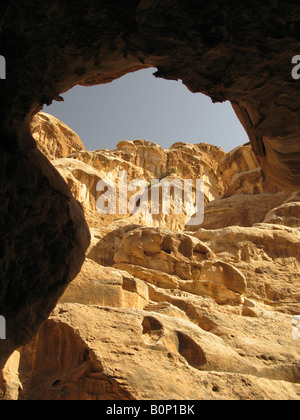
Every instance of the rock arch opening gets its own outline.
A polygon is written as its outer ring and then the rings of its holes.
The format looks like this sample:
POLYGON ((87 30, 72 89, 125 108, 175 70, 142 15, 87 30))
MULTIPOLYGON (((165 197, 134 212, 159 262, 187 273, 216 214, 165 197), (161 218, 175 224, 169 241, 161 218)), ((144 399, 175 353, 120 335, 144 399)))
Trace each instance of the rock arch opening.
POLYGON ((64 102, 55 102, 50 106, 44 106, 43 111, 54 116, 72 128, 80 137, 88 150, 109 149, 115 148, 119 141, 142 139, 153 142, 167 149, 177 142, 196 143, 203 142, 213 144, 222 148, 228 152, 250 140, 228 101, 222 104, 213 104, 210 98, 200 93, 192 93, 179 81, 169 81, 154 77, 155 67, 128 74, 110 83, 87 87, 77 86, 63 95, 64 102))

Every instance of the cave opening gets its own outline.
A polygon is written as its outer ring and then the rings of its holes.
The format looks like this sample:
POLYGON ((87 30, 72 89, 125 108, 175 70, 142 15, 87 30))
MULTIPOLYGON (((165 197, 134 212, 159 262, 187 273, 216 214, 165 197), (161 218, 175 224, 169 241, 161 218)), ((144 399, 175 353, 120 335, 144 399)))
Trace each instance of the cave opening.
POLYGON ((227 152, 249 141, 248 137, 229 102, 219 103, 213 103, 210 98, 200 93, 191 93, 181 81, 167 80, 153 77, 156 68, 150 68, 127 74, 111 83, 92 86, 77 86, 62 95, 64 102, 55 102, 49 106, 44 106, 43 111, 52 115, 67 125, 78 134, 87 150, 114 149, 120 141, 141 139, 155 143, 167 150, 176 142, 192 143, 207 143, 220 147, 227 152))

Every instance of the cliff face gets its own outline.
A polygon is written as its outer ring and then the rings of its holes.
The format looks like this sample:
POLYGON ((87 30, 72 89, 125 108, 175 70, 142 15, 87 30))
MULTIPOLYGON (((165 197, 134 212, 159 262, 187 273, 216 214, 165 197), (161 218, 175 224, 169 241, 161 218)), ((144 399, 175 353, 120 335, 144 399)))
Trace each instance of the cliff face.
MULTIPOLYGON (((6 63, 6 79, 1 81, 0 135, 1 198, 0 237, 4 238, 0 251, 0 313, 7 318, 10 336, 5 343, 0 343, 0 367, 5 362, 9 354, 20 345, 29 341, 66 287, 79 271, 89 244, 89 234, 82 209, 74 199, 62 177, 38 150, 30 128, 31 119, 46 105, 62 99, 60 95, 78 84, 88 86, 109 82, 127 73, 150 67, 157 68, 156 76, 181 81, 193 92, 201 92, 211 97, 214 102, 230 101, 249 136, 254 154, 270 183, 283 190, 298 191, 300 183, 299 111, 300 107, 299 81, 292 79, 292 57, 300 51, 299 18, 300 6, 293 1, 237 2, 174 0, 127 0, 90 0, 74 1, 71 9, 69 2, 44 0, 37 8, 36 1, 6 0, 1 3, 0 30, 0 53, 6 63)), ((279 208, 267 220, 283 221, 288 217, 293 226, 298 205, 278 201, 279 208)), ((252 178, 259 175, 257 171, 243 178, 245 189, 252 178)), ((247 219, 245 215, 238 219, 238 224, 251 224, 253 217, 247 219)), ((171 228, 181 228, 186 220, 178 219, 171 228)), ((46 154, 51 158, 57 147, 53 143, 46 154)), ((273 210, 271 203, 262 210, 261 221, 264 212, 273 210)), ((169 224, 169 220, 156 220, 158 224, 169 224)), ((236 180, 231 192, 235 191, 240 180, 236 180)), ((220 186, 215 185, 214 197, 220 186)), ((61 126, 55 135, 60 135, 61 126)))
MULTIPOLYGON (((262 172, 250 147, 243 146, 227 154, 219 148, 210 145, 177 143, 167 151, 147 141, 138 140, 130 142, 121 142, 115 151, 101 150, 95 152, 81 151, 60 157, 58 148, 54 154, 52 163, 66 180, 76 199, 82 203, 93 239, 81 272, 68 287, 48 320, 43 324, 34 340, 14 354, 2 372, 2 389, 7 399, 219 399, 299 399, 300 390, 299 350, 300 340, 295 339, 296 328, 292 325, 293 317, 300 313, 300 245, 299 224, 300 194, 277 189, 262 172), (154 177, 192 179, 203 177, 205 184, 205 217, 202 226, 186 227, 187 215, 165 215, 162 219, 145 218, 135 215, 99 215, 95 207, 100 192, 95 187, 100 178, 118 181, 118 172, 127 170, 129 181, 137 177, 149 181, 154 177)), ((49 138, 62 124, 49 128, 50 116, 38 115, 31 129, 37 133, 35 123, 39 128, 37 142, 40 148, 49 147, 49 138)), ((70 151, 74 148, 67 135, 66 142, 70 151)))
POLYGON ((42 112, 35 115, 31 124, 32 130, 32 134, 40 150, 48 159, 52 160, 56 158, 62 158, 74 153, 86 150, 79 136, 66 125, 51 115, 42 112))

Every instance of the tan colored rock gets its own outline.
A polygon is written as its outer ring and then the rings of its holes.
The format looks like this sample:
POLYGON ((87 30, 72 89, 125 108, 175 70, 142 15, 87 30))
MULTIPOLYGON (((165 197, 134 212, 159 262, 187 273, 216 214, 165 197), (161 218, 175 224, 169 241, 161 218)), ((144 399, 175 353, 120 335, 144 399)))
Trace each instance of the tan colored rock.
POLYGON ((148 268, 140 267, 142 266, 132 264, 124 263, 118 263, 113 266, 121 270, 125 270, 129 273, 138 278, 143 280, 148 283, 149 283, 164 289, 180 289, 180 279, 178 276, 165 273, 164 272, 148 268))
MULTIPOLYGON (((291 199, 291 192, 285 191, 279 191, 266 177, 264 173, 261 169, 253 152, 251 146, 241 146, 223 156, 218 162, 217 173, 222 180, 224 187, 224 193, 221 198, 216 198, 206 204, 205 209, 204 221, 201 225, 193 226, 186 226, 186 230, 195 231, 200 228, 207 229, 219 229, 223 227, 234 226, 240 226, 249 227, 256 223, 262 223, 269 212, 291 199)), ((272 219, 275 223, 276 219, 272 219)), ((291 219, 290 223, 294 223, 291 219)))
POLYGON ((204 143, 193 144, 183 143, 176 143, 167 151, 168 159, 168 167, 175 168, 183 179, 200 179, 204 180, 205 190, 205 202, 207 203, 222 196, 224 189, 224 185, 223 178, 219 176, 218 169, 219 162, 226 156, 226 153, 219 147, 204 143))
POLYGON ((236 175, 240 173, 244 173, 258 168, 259 166, 258 162, 252 149, 250 145, 244 145, 236 148, 230 152, 225 155, 219 162, 218 167, 218 172, 219 176, 223 178, 225 189, 227 190, 231 184, 233 179, 236 175))
MULTIPOLYGON (((193 198, 191 203, 195 209, 196 201, 195 188, 197 179, 204 179, 204 199, 206 203, 222 195, 223 191, 223 181, 217 177, 218 162, 225 153, 221 148, 204 144, 190 145, 179 142, 166 151, 156 144, 142 140, 120 142, 115 151, 101 150, 94 152, 83 151, 71 154, 67 160, 58 159, 53 162, 54 165, 68 183, 74 195, 83 205, 90 226, 94 227, 110 223, 119 219, 130 219, 129 223, 152 227, 166 228, 174 230, 183 230, 193 215, 193 211, 187 210, 183 200, 180 214, 176 214, 175 207, 175 197, 171 190, 173 180, 179 181, 183 191, 185 179, 191 179, 193 183, 193 198), (129 207, 125 210, 125 214, 119 214, 120 196, 120 187, 124 191, 120 179, 120 172, 126 172, 127 203, 140 191, 135 186, 131 192, 128 185, 133 181, 140 180, 144 181, 147 188, 148 197, 147 206, 144 213, 139 212, 131 213, 129 207), (97 189, 97 184, 100 179, 112 183, 116 188, 116 215, 98 215, 96 206, 100 193, 97 189), (160 209, 159 214, 151 214, 152 202, 158 189, 158 182, 164 180, 167 186, 161 187, 161 191, 165 188, 159 202, 160 209), (167 199, 162 197, 170 191, 170 215, 162 211, 163 203, 167 199)), ((182 198, 182 192, 178 197, 182 198)))
POLYGON ((279 191, 266 177, 266 176, 260 167, 256 157, 250 145, 247 145, 238 147, 225 155, 219 162, 218 169, 218 174, 223 179, 225 190, 224 198, 229 197, 235 194, 250 194, 275 193, 279 191))
POLYGON ((228 304, 241 303, 241 296, 246 290, 247 286, 246 279, 240 271, 231 265, 217 260, 215 254, 201 242, 188 235, 171 233, 167 231, 144 229, 136 229, 127 233, 121 242, 119 252, 115 254, 115 267, 125 270, 147 282, 163 288, 176 288, 196 295, 212 297, 218 304, 228 304))
POLYGON ((78 303, 86 305, 97 305, 110 307, 143 309, 149 302, 149 296, 148 289, 145 283, 125 272, 111 268, 103 267, 96 263, 87 259, 82 268, 81 272, 77 277, 68 287, 60 301, 62 303, 78 303))
POLYGON ((101 173, 85 163, 80 161, 68 158, 53 160, 52 163, 68 184, 73 194, 83 207, 84 211, 86 215, 97 215, 96 205, 97 195, 96 187, 98 182, 101 178, 101 173))
POLYGON ((219 229, 231 226, 251 227, 256 223, 260 223, 264 222, 266 215, 272 210, 283 204, 290 196, 290 192, 286 192, 282 191, 274 194, 259 194, 255 195, 245 194, 236 194, 227 198, 218 199, 207 204, 204 211, 204 220, 202 224, 197 226, 187 226, 186 231, 196 231, 200 228, 207 229, 219 229))
POLYGON ((254 195, 256 194, 275 193, 278 191, 265 177, 263 172, 260 168, 256 168, 245 172, 238 173, 233 177, 230 185, 223 197, 226 198, 236 194, 249 194, 254 195))
POLYGON ((77 134, 62 122, 53 116, 44 112, 40 112, 34 116, 31 125, 32 134, 37 143, 38 146, 41 151, 47 158, 51 160, 60 158, 64 158, 73 153, 75 153, 85 149, 81 140, 77 134))
POLYGON ((27 142, 22 150, 17 138, 15 143, 11 142, 9 147, 1 149, 0 156, 1 175, 0 180, 1 203, 0 215, 1 248, 0 255, 0 315, 6 319, 6 340, 0 340, 0 369, 3 368, 9 356, 18 348, 31 340, 37 332, 40 326, 49 316, 67 286, 79 273, 85 258, 85 254, 90 242, 89 231, 81 205, 74 199, 68 186, 50 162, 37 147, 29 131, 29 124, 26 124, 27 142))
MULTIPOLYGON (((63 188, 47 161, 39 159, 28 128, 32 116, 45 104, 61 99, 60 94, 79 84, 86 86, 109 82, 127 73, 152 66, 158 68, 156 76, 181 81, 191 92, 203 92, 217 102, 230 100, 248 135, 259 165, 280 188, 298 190, 300 183, 300 167, 299 118, 300 100, 298 84, 291 81, 291 50, 299 44, 299 4, 288 2, 281 9, 274 0, 271 7, 256 1, 254 15, 265 18, 253 20, 253 7, 232 8, 232 4, 213 1, 196 4, 183 0, 140 2, 129 8, 127 2, 115 1, 112 14, 109 0, 88 15, 89 2, 77 2, 73 10, 61 7, 61 2, 53 2, 50 13, 46 3, 37 13, 29 12, 26 2, 5 2, 5 12, 1 17, 1 46, 15 33, 17 15, 18 36, 9 45, 9 64, 11 75, 2 85, 1 132, 1 167, 3 174, 0 188, 3 208, 1 222, 2 255, 1 274, 2 307, 13 321, 8 328, 15 331, 12 343, 1 345, 1 367, 9 353, 35 333, 64 288, 82 263, 87 241, 81 247, 77 244, 85 236, 84 220, 76 210, 68 189, 63 188), (95 22, 104 22, 100 30, 91 30, 95 22)), ((291 250, 292 242, 297 249, 298 239, 285 239, 285 232, 294 232, 272 225, 265 236, 249 230, 243 238, 229 235, 230 243, 221 245, 217 260, 224 263, 227 254, 236 255, 234 238, 249 272, 264 276, 262 280, 252 277, 250 291, 255 290, 256 305, 219 306, 212 297, 197 296, 181 290, 167 290, 147 283, 153 302, 180 306, 192 322, 158 313, 152 313, 133 310, 72 305, 61 307, 42 327, 36 340, 23 350, 20 367, 24 390, 19 397, 27 399, 129 399, 133 398, 164 399, 256 399, 299 399, 299 343, 290 339, 291 313, 299 296, 297 251, 291 250), (287 309, 271 304, 280 302, 282 293, 287 309), (266 293, 269 304, 260 303, 266 293), (273 283, 281 289, 273 294, 273 283)), ((260 179, 253 182, 251 168, 235 174, 229 194, 265 191, 260 179)), ((159 164, 157 156, 149 156, 144 143, 136 157, 157 169, 159 164)), ((220 186, 212 181, 213 198, 220 186)))
POLYGON ((140 265, 140 266, 160 271, 172 275, 176 275, 183 279, 187 280, 193 278, 193 273, 197 276, 197 268, 200 263, 208 259, 212 259, 214 255, 211 249, 195 238, 189 235, 165 231, 157 229, 141 228, 130 232, 125 235, 120 246, 120 251, 114 256, 115 263, 140 265))
POLYGON ((274 399, 279 394, 288 399, 299 399, 300 389, 293 382, 299 382, 299 368, 297 362, 299 343, 291 339, 292 316, 300 312, 299 290, 299 230, 273 225, 296 224, 299 193, 277 192, 257 166, 257 162, 249 147, 241 147, 228 154, 216 147, 205 144, 176 143, 167 152, 150 141, 120 142, 116 151, 77 152, 67 158, 53 160, 54 165, 67 182, 75 197, 81 202, 90 226, 92 239, 82 271, 67 288, 52 318, 32 343, 21 350, 21 365, 0 382, 7 399, 73 399, 105 399, 158 398, 193 398, 274 399), (149 183, 153 178, 178 179, 205 179, 205 222, 196 233, 182 233, 188 215, 148 215, 144 219, 140 214, 112 215, 100 216, 97 212, 97 184, 100 179, 109 179, 118 185, 119 171, 127 171, 129 182, 137 177, 149 183), (59 347, 62 334, 65 338, 66 349, 57 356, 50 339, 59 347), (148 384, 132 366, 146 366, 148 384), (65 359, 67 350, 76 356, 71 363, 65 359), (185 377, 176 390, 168 385, 185 377), (42 354, 48 361, 48 371, 42 364, 42 354), (200 383, 196 391, 192 385, 200 383))
POLYGON ((294 228, 300 228, 300 202, 286 202, 280 206, 269 211, 265 217, 264 222, 265 223, 275 224, 288 226, 294 228))
POLYGON ((136 140, 134 141, 122 141, 118 143, 117 150, 113 153, 119 157, 123 160, 131 163, 138 167, 143 169, 145 177, 159 177, 166 171, 167 165, 167 156, 163 148, 152 142, 147 141, 143 140, 136 140))
POLYGON ((4 367, 2 371, 0 371, 0 400, 17 400, 19 396, 19 391, 21 390, 22 386, 19 376, 20 352, 16 350, 10 357, 4 367))
MULTIPOLYGON (((204 330, 187 320, 154 312, 107 308, 96 306, 66 304, 58 306, 51 319, 44 324, 35 340, 23 349, 20 367, 20 373, 23 379, 23 390, 20 394, 21 399, 99 400, 103 399, 110 400, 135 399, 144 400, 166 400, 243 399, 247 400, 264 399, 297 399, 299 389, 295 383, 299 380, 299 367, 297 363, 297 345, 286 347, 288 340, 288 330, 279 331, 274 325, 272 314, 265 319, 265 327, 257 331, 255 318, 240 317, 249 336, 236 333, 236 325, 229 325, 236 316, 228 313, 228 324, 233 338, 220 337, 204 330)), ((280 314, 276 322, 277 326, 288 326, 286 317, 280 314)))
POLYGON ((117 221, 106 226, 95 228, 91 228, 91 244, 87 252, 87 257, 90 259, 103 266, 112 266, 114 263, 114 256, 119 250, 120 245, 124 236, 127 232, 132 231, 140 226, 132 224, 134 225, 129 224, 125 221, 117 221))
POLYGON ((247 283, 246 296, 268 304, 277 310, 293 314, 300 314, 300 297, 299 293, 300 281, 300 230, 277 225, 257 224, 251 228, 239 227, 228 227, 223 229, 211 230, 201 229, 194 235, 212 249, 217 256, 225 262, 232 264, 245 275, 247 283))

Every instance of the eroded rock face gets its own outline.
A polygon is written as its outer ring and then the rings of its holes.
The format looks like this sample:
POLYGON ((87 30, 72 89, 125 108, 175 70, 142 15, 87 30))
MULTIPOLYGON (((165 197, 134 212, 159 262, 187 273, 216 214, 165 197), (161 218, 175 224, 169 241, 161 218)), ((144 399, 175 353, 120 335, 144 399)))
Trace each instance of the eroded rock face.
MULTIPOLYGON (((171 400, 236 399, 279 399, 298 400, 299 369, 297 349, 290 346, 289 321, 286 316, 280 314, 275 318, 269 312, 264 323, 264 328, 257 330, 257 318, 239 317, 239 326, 243 325, 243 333, 236 334, 236 315, 225 310, 218 310, 210 303, 210 314, 206 324, 216 325, 208 331, 183 318, 160 313, 160 306, 153 307, 147 311, 141 311, 74 304, 59 305, 50 320, 44 324, 35 340, 22 351, 19 366, 19 376, 23 384, 20 399, 81 400, 111 400, 136 399, 140 400, 167 399, 171 400), (224 322, 218 324, 222 316, 224 322), (278 325, 284 330, 279 331, 278 325)), ((198 302, 199 320, 204 307, 204 302, 198 302)), ((262 310, 261 316, 268 314, 262 310)))
POLYGON ((116 263, 115 267, 125 270, 138 277, 140 276, 147 282, 147 272, 150 268, 148 282, 164 288, 170 287, 189 292, 195 295, 210 296, 219 304, 232 304, 241 301, 240 297, 247 289, 246 280, 242 274, 231 265, 218 260, 212 250, 203 243, 188 235, 159 230, 137 229, 126 234, 114 259, 116 263), (162 282, 159 275, 155 275, 162 272, 162 282))
POLYGON ((250 146, 241 146, 226 154, 218 163, 217 173, 224 183, 224 194, 218 199, 212 200, 205 206, 205 217, 203 223, 200 225, 186 227, 187 230, 196 231, 200 228, 207 229, 219 229, 224 227, 233 226, 250 227, 257 223, 261 223, 265 221, 269 223, 273 222, 293 227, 296 227, 298 223, 298 192, 293 193, 276 188, 263 171, 258 166, 258 162, 250 146), (275 217, 277 207, 278 214, 282 217, 275 217))
POLYGON ((225 193, 223 197, 226 198, 238 194, 248 194, 253 195, 265 193, 276 193, 278 190, 266 177, 264 173, 260 168, 256 158, 250 146, 240 146, 224 156, 219 163, 218 168, 218 175, 224 180, 225 188, 225 193))
POLYGON ((39 148, 46 157, 51 160, 59 158, 64 158, 71 154, 84 150, 86 150, 81 140, 77 134, 62 122, 53 116, 46 113, 40 112, 34 116, 31 125, 31 132, 39 148))
POLYGON ((87 258, 82 268, 81 272, 73 282, 68 287, 66 291, 60 300, 61 303, 71 303, 75 302, 86 305, 97 305, 120 308, 128 307, 129 308, 143 310, 149 303, 149 294, 147 284, 131 275, 126 271, 117 270, 110 267, 104 267, 87 258))
POLYGON ((300 238, 299 229, 292 229, 284 226, 265 224, 258 224, 250 228, 238 227, 234 226, 216 230, 207 230, 201 229, 194 235, 213 249, 217 256, 227 262, 232 264, 244 274, 247 281, 247 296, 265 303, 279 311, 288 312, 295 315, 300 313, 300 304, 298 295, 299 285, 300 238))
POLYGON ((280 206, 271 210, 265 217, 265 221, 266 223, 283 225, 295 228, 300 226, 300 201, 290 201, 286 202, 280 206))
MULTIPOLYGON (((183 230, 193 215, 193 210, 190 215, 182 202, 182 214, 174 214, 174 199, 170 201, 171 214, 152 214, 151 210, 152 200, 159 182, 168 182, 179 181, 183 191, 185 179, 192 179, 194 190, 196 186, 196 180, 201 179, 204 183, 204 202, 207 203, 221 196, 224 192, 224 185, 223 178, 218 173, 218 163, 226 154, 221 148, 203 143, 192 145, 184 143, 176 143, 168 151, 155 144, 144 140, 135 140, 133 141, 123 141, 118 144, 116 150, 99 150, 94 152, 86 151, 71 154, 66 159, 55 159, 52 163, 68 184, 73 194, 83 207, 90 226, 97 229, 110 223, 125 219, 128 224, 134 224, 179 230, 183 230), (118 209, 121 184, 120 176, 122 172, 126 172, 127 203, 139 192, 138 188, 133 186, 131 191, 127 186, 132 182, 140 180, 145 182, 148 190, 148 202, 145 214, 139 213, 132 214, 129 210, 129 205, 124 214, 111 215, 107 214, 103 216, 97 212, 97 201, 100 195, 97 185, 100 180, 115 184, 117 200, 116 204, 118 209)), ((194 207, 196 207, 196 200, 195 193, 193 193, 194 207)), ((161 209, 163 199, 159 197, 159 204, 161 209)), ((44 127, 45 132, 48 127, 44 127)))
MULTIPOLYGON (((13 349, 27 341, 38 329, 70 280, 78 274, 88 243, 88 232, 81 209, 58 174, 38 152, 30 131, 31 118, 45 105, 60 99, 59 95, 77 84, 90 85, 109 82, 129 72, 157 66, 156 76, 182 81, 193 92, 203 92, 217 102, 230 100, 248 135, 257 160, 270 182, 278 188, 298 191, 300 183, 299 111, 300 107, 299 84, 291 79, 291 51, 299 50, 299 5, 294 3, 266 2, 221 4, 217 0, 201 4, 184 0, 112 2, 108 0, 75 2, 70 13, 69 3, 43 1, 37 9, 35 1, 13 1, 4 2, 0 19, 0 52, 7 59, 8 77, 1 84, 2 100, 0 114, 1 206, 0 232, 3 239, 1 253, 1 286, 0 313, 7 317, 10 334, 7 340, 1 343, 1 366, 13 349)), ((275 332, 271 338, 275 355, 263 350, 261 354, 263 368, 250 360, 250 367, 242 364, 241 373, 247 375, 253 396, 285 396, 296 398, 297 389, 291 382, 299 382, 298 367, 294 365, 296 343, 284 340, 284 357, 275 332), (258 379, 253 379, 253 367, 259 369, 258 379), (270 377, 288 383, 268 382, 270 377)), ((219 369, 219 365, 212 362, 205 348, 198 349, 195 359, 190 358, 191 351, 197 348, 197 340, 181 328, 174 338, 177 351, 191 367, 219 369)), ((226 390, 222 395, 227 395, 229 387, 236 396, 245 397, 249 395, 234 374, 236 367, 230 364, 230 388, 223 374, 215 376, 220 382, 216 386, 210 379, 205 383, 214 390, 226 390)), ((132 380, 136 394, 127 392, 111 383, 111 392, 97 388, 90 394, 130 398, 134 395, 149 395, 141 384, 132 380)), ((237 339, 231 344, 251 359, 255 359, 262 344, 248 348, 249 337, 243 341, 237 339)), ((240 188, 249 192, 249 185, 258 175, 257 171, 235 180, 230 196, 240 188)), ((88 380, 83 383, 84 395, 76 386, 68 395, 89 397, 90 373, 100 367, 89 365, 86 369, 88 380)), ((164 300, 180 301, 151 284, 151 300, 158 303, 164 300)), ((41 390, 35 383, 25 395, 53 396, 48 388, 41 390)), ((79 345, 78 357, 70 368, 81 367, 83 347, 79 345)), ((196 317, 204 328, 215 324, 206 316, 196 317)), ((280 319, 277 329, 287 331, 290 318, 280 319)), ((195 382, 193 375, 186 380, 193 385, 193 391, 181 395, 194 395, 195 383, 204 383, 203 378, 195 382)), ((181 306, 192 318, 197 310, 184 302, 181 306)), ((259 315, 261 310, 244 307, 242 313, 259 315)), ((151 325, 159 325, 147 319, 142 329, 151 333, 151 325)), ((271 319, 273 313, 268 306, 264 310, 271 319)), ((73 336, 74 323, 66 320, 73 336)), ((48 333, 42 339, 48 349, 48 333)), ((56 379, 49 384, 55 388, 60 381, 56 379)), ((54 363, 52 369, 58 371, 62 368, 54 363)), ((228 324, 219 318, 218 326, 228 324)), ((26 373, 33 371, 27 363, 26 373)), ((222 338, 228 339, 225 328, 222 338)), ((277 221, 276 216, 265 220, 277 221)), ((210 391, 201 395, 212 396, 210 391)), ((284 272, 284 282, 289 276, 284 272)), ((163 394, 155 391, 155 397, 163 394)), ((106 379, 101 370, 100 377, 106 379)), ((170 391, 164 395, 175 395, 170 391)))
POLYGON ((4 399, 167 399, 225 399, 299 399, 299 342, 292 338, 292 319, 300 312, 299 299, 299 232, 297 228, 299 193, 269 190, 270 182, 262 175, 250 147, 243 146, 227 154, 213 146, 203 144, 193 145, 178 143, 167 151, 152 143, 139 140, 120 143, 115 151, 79 152, 52 162, 67 182, 73 193, 82 205, 90 227, 92 239, 82 271, 66 290, 52 314, 29 345, 24 346, 10 358, 1 374, 0 391, 4 399), (183 231, 178 225, 172 230, 172 214, 168 216, 169 229, 155 228, 134 216, 126 215, 120 220, 112 215, 99 217, 96 208, 98 180, 105 177, 116 181, 120 170, 128 170, 130 180, 137 176, 148 180, 168 169, 166 162, 172 162, 172 167, 189 178, 204 176, 207 193, 204 224, 194 232, 183 231), (252 178, 247 175, 253 172, 259 175, 252 178), (237 178, 245 181, 236 184, 237 178))
MULTIPOLYGON (((299 299, 299 232, 297 228, 285 226, 297 220, 298 193, 264 191, 268 181, 262 175, 234 188, 236 178, 250 179, 246 174, 257 169, 257 163, 249 147, 241 147, 228 154, 213 146, 202 144, 196 145, 176 144, 167 152, 152 143, 140 140, 120 143, 116 151, 79 152, 52 162, 65 179, 75 196, 81 202, 89 224, 92 238, 85 262, 80 273, 68 287, 50 317, 42 326, 34 339, 14 353, 1 373, 0 390, 3 399, 80 399, 84 400, 115 399, 300 399, 299 342, 292 338, 292 318, 300 312, 299 299), (96 208, 98 180, 104 177, 115 180, 120 170, 128 170, 129 178, 159 176, 166 169, 164 156, 172 165, 189 179, 201 174, 205 180, 207 191, 204 223, 210 224, 210 228, 201 228, 194 232, 185 232, 177 226, 176 230, 171 229, 172 214, 168 216, 169 229, 154 228, 127 214, 120 220, 113 215, 99 217, 96 208), (238 216, 241 226, 234 226, 238 216), (215 205, 215 214, 209 210, 215 205), (229 205, 222 208, 219 203, 229 205)), ((45 315, 50 306, 43 301, 45 315)), ((54 262, 58 259, 56 242, 54 262)))

